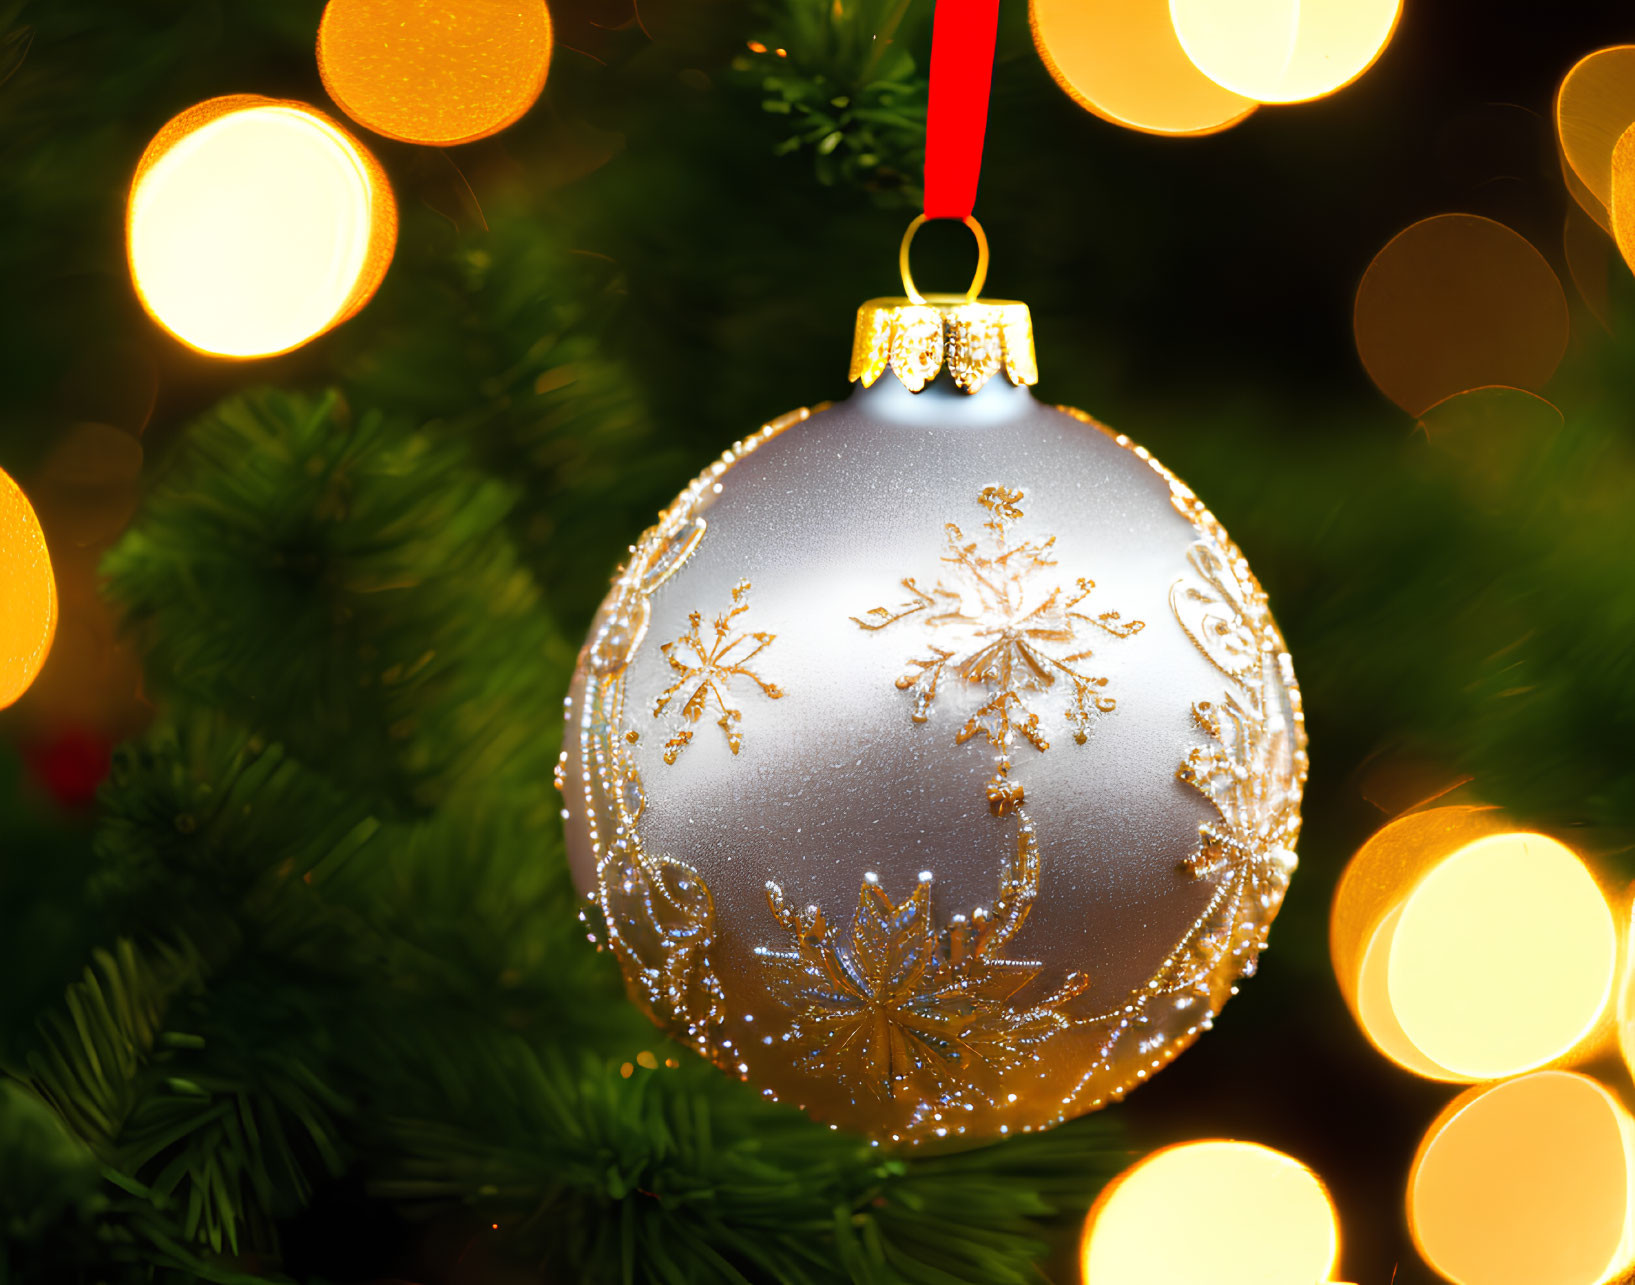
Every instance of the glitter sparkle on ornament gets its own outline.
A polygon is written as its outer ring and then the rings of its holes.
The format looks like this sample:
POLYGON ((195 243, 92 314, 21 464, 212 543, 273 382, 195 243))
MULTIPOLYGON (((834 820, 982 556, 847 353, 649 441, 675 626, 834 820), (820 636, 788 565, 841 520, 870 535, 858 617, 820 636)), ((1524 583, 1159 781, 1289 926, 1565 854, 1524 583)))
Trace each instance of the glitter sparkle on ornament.
POLYGON ((981 733, 997 753, 997 770, 988 787, 991 811, 1002 816, 1023 803, 1023 786, 1010 780, 1011 752, 1019 735, 1041 753, 1051 748, 1029 699, 1065 679, 1073 691, 1065 718, 1078 744, 1084 744, 1096 717, 1116 709, 1116 698, 1107 693, 1108 678, 1088 675, 1077 666, 1093 657, 1093 649, 1082 646, 1081 629, 1087 626, 1127 639, 1145 626, 1141 620, 1123 622, 1116 610, 1093 617, 1075 609, 1094 591, 1094 581, 1080 577, 1070 598, 1059 584, 1043 591, 1033 583, 1037 574, 1058 564, 1050 555, 1056 537, 1011 544, 1010 527, 1024 517, 1022 490, 992 485, 980 492, 979 501, 988 512, 987 537, 970 541, 956 523, 947 523, 944 561, 950 568, 927 593, 910 576, 901 581, 914 597, 894 610, 880 605, 853 620, 864 630, 881 631, 917 614, 928 632, 927 655, 911 659, 896 687, 915 693, 914 722, 926 722, 946 670, 989 696, 954 738, 961 745, 981 733))

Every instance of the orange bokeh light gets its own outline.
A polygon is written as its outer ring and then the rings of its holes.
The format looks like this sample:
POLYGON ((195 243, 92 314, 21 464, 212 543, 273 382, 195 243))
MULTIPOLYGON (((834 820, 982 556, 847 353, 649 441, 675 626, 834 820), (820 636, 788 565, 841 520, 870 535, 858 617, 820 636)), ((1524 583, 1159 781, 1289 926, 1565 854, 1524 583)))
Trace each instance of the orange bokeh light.
POLYGON ((1401 12, 1401 0, 1170 0, 1171 21, 1185 54, 1206 76, 1235 93, 1263 103, 1293 103, 1327 96, 1357 79, 1376 61, 1391 38, 1401 12))
POLYGON ((1563 414, 1553 403, 1526 390, 1503 386, 1490 386, 1461 392, 1433 405, 1417 417, 1430 443, 1440 451, 1463 461, 1470 478, 1512 479, 1564 426, 1563 414))
POLYGON ((317 52, 320 75, 329 94, 349 117, 372 131, 402 141, 438 146, 466 143, 492 135, 517 121, 537 100, 546 81, 553 41, 551 19, 543 0, 329 0, 319 26, 317 52))
POLYGON ((1576 200, 1605 227, 1612 200, 1614 148, 1621 136, 1635 123, 1635 45, 1621 45, 1595 51, 1580 60, 1567 72, 1558 89, 1554 107, 1558 147, 1567 184, 1576 200))
POLYGON ((1563 229, 1563 257, 1572 281, 1585 305, 1601 325, 1608 330, 1612 328, 1611 273, 1615 258, 1613 245, 1606 236, 1606 230, 1577 202, 1568 206, 1563 229))
POLYGON ((1578 856, 1548 836, 1510 831, 1490 809, 1448 806, 1413 814, 1383 829, 1356 855, 1338 888, 1330 926, 1336 974, 1358 1021, 1375 1046, 1402 1067, 1429 1078, 1458 1081, 1490 1079, 1530 1070, 1571 1054, 1595 1031, 1608 1005, 1617 957, 1616 934, 1607 900, 1578 856))
POLYGON ((1165 135, 1202 135, 1229 128, 1255 111, 1256 103, 1220 86, 1199 71, 1181 47, 1170 18, 1169 0, 1031 0, 1030 17, 1036 48, 1054 80, 1079 105, 1111 123, 1144 132, 1165 135))
POLYGON ((241 358, 268 356, 293 349, 349 317, 365 304, 383 278, 395 244, 397 219, 390 187, 374 158, 326 116, 302 104, 242 95, 209 100, 176 117, 160 131, 141 158, 129 197, 127 223, 128 254, 133 281, 146 310, 170 333, 199 352, 241 358))
POLYGON ((1626 264, 1635 266, 1635 126, 1631 126, 1620 138, 1613 151, 1611 170, 1610 203, 1610 223, 1616 244, 1626 264))
POLYGON ((1419 422, 1431 441, 1465 453, 1467 449, 1489 441, 1507 428, 1514 428, 1534 438, 1545 438, 1564 427, 1563 415, 1554 404, 1526 390, 1505 386, 1487 386, 1458 393, 1433 405, 1420 414, 1419 422))
POLYGON ((0 469, 0 709, 11 705, 27 690, 41 670, 52 645, 58 618, 58 600, 55 579, 43 531, 28 498, 6 472, 0 469))
POLYGON ((1419 1252, 1438 1272, 1457 1285, 1600 1285, 1622 1274, 1635 1258, 1634 1182, 1635 1122, 1608 1089, 1587 1076, 1561 1071, 1542 1071, 1465 1092, 1428 1129, 1412 1167, 1406 1199, 1410 1227, 1419 1252))
POLYGON ((1178 1144, 1153 1153, 1125 1171, 1104 1190, 1088 1216, 1080 1249, 1085 1285, 1176 1285, 1181 1282, 1207 1282, 1211 1285, 1311 1285, 1328 1280, 1339 1251, 1338 1218, 1324 1186, 1309 1169, 1287 1155, 1251 1142, 1207 1140, 1178 1144), (1185 1210, 1184 1232, 1178 1232, 1177 1211, 1185 1210))
POLYGON ((1470 214, 1445 214, 1422 220, 1397 235, 1376 255, 1359 284, 1354 309, 1354 333, 1360 358, 1377 387, 1400 406, 1415 416, 1449 396, 1480 387, 1500 385, 1536 391, 1550 379, 1565 353, 1569 335, 1569 312, 1560 280, 1538 251, 1520 235, 1493 220, 1470 214))

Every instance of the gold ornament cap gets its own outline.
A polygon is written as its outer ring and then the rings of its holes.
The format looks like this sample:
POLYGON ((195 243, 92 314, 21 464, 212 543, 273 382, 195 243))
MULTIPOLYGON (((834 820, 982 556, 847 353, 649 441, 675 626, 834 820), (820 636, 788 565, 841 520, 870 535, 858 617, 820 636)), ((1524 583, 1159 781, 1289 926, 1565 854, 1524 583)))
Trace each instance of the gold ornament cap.
POLYGON ((970 216, 963 220, 977 238, 978 264, 966 293, 923 295, 915 286, 909 261, 912 240, 927 218, 923 214, 913 219, 902 240, 899 262, 906 296, 867 300, 858 310, 849 378, 869 387, 889 368, 909 391, 919 393, 946 367, 956 386, 965 393, 976 393, 1001 369, 1014 385, 1035 385, 1038 375, 1030 312, 1023 302, 979 298, 988 268, 988 243, 979 223, 970 216))

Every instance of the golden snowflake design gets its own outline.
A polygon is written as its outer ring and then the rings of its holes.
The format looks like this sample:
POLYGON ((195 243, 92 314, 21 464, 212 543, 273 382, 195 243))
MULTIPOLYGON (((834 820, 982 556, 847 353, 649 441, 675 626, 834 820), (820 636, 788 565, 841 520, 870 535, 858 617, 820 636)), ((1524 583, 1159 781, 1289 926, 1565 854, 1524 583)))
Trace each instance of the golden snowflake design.
POLYGON ((1036 1047, 1074 1022, 1060 1009, 1088 987, 1089 978, 1070 973, 1056 992, 1032 1005, 1019 1006, 1014 999, 1044 968, 1040 962, 1003 959, 1002 951, 1021 927, 1038 892, 1040 857, 1033 824, 1017 809, 1018 832, 1014 858, 1004 864, 992 913, 981 908, 938 928, 934 915, 931 872, 923 872, 909 896, 895 903, 872 872, 864 876, 849 933, 836 933, 819 907, 793 908, 776 882, 766 884, 771 913, 792 938, 793 951, 756 950, 769 970, 773 992, 796 1016, 790 1035, 801 1049, 800 1062, 811 1073, 865 1091, 880 1100, 995 1093, 1004 1075, 1037 1058, 1036 1047))
MULTIPOLYGON (((702 613, 695 610, 689 614, 689 631, 660 649, 677 678, 655 701, 652 713, 656 719, 685 691, 679 710, 688 723, 698 723, 713 703, 720 716, 716 719, 733 754, 739 754, 743 741, 738 729, 743 711, 731 700, 733 680, 741 678, 755 685, 769 699, 781 699, 784 691, 749 668, 751 663, 775 641, 776 635, 762 631, 735 632, 734 622, 749 609, 748 594, 752 584, 746 578, 732 588, 732 606, 714 618, 710 638, 702 633, 702 613)), ((695 736, 692 727, 679 728, 664 745, 664 763, 673 765, 695 736)))
POLYGON ((1117 708, 1106 677, 1089 674, 1082 666, 1095 654, 1083 637, 1091 629, 1122 640, 1145 628, 1142 620, 1123 621, 1116 610, 1091 615, 1080 609, 1094 589, 1094 581, 1081 577, 1071 587, 1040 585, 1041 575, 1058 564, 1051 555, 1056 537, 1013 542, 1012 528, 1024 518, 1023 490, 998 485, 986 487, 977 498, 988 514, 984 536, 971 540, 955 522, 946 524, 945 571, 928 592, 911 576, 901 581, 913 598, 894 609, 879 605, 853 621, 867 631, 881 631, 917 615, 927 632, 926 655, 913 657, 895 686, 914 693, 913 721, 926 722, 946 675, 984 691, 988 698, 955 734, 960 745, 981 733, 997 754, 996 774, 988 784, 990 809, 1001 816, 1023 803, 1023 787, 1009 778, 1013 749, 1020 738, 1041 752, 1050 749, 1035 702, 1061 680, 1071 689, 1065 717, 1077 744, 1085 743, 1097 717, 1117 708))

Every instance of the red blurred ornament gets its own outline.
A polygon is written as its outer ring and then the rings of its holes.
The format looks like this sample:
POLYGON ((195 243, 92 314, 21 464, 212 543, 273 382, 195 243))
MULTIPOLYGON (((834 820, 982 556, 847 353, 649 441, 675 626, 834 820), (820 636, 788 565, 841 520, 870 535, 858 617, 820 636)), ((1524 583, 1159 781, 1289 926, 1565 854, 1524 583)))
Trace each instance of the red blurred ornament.
POLYGON ((77 811, 89 808, 111 767, 112 740, 104 734, 85 728, 69 728, 25 747, 24 756, 31 775, 43 785, 57 803, 66 810, 77 811))

